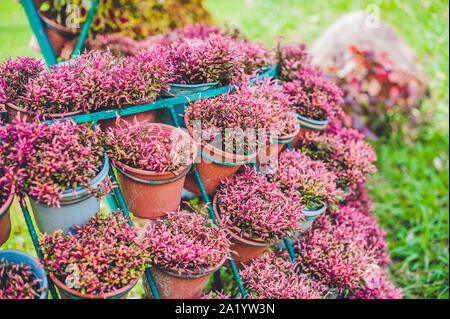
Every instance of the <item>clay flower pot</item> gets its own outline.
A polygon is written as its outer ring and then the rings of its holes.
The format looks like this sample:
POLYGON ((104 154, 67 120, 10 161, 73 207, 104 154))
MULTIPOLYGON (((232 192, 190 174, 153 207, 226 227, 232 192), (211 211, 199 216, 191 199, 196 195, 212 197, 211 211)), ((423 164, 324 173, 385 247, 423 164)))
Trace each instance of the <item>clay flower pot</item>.
POLYGON ((97 295, 89 295, 80 293, 75 290, 68 287, 55 276, 50 272, 50 278, 53 282, 58 288, 62 299, 126 299, 129 292, 135 286, 139 279, 139 277, 132 280, 130 283, 116 291, 107 293, 101 296, 97 295))
MULTIPOLYGON (((114 161, 113 164, 117 171, 118 182, 127 207, 136 217, 148 219, 162 217, 168 212, 176 211, 181 201, 181 195, 186 176, 192 163, 188 163, 186 167, 182 167, 176 171, 160 173, 133 168, 118 161, 114 161)), ((197 149, 191 138, 184 132, 175 127, 164 124, 154 123, 148 125, 171 133, 176 132, 184 135, 190 139, 193 149, 193 153, 196 154, 197 149)))
MULTIPOLYGON (((210 275, 217 271, 224 264, 226 259, 224 259, 220 264, 201 273, 189 273, 185 271, 180 272, 175 269, 164 269, 155 265, 149 269, 155 281, 156 287, 161 299, 199 299, 209 279, 210 275)), ((143 276, 143 283, 146 296, 150 299, 154 298, 146 276, 143 276)))
POLYGON ((243 265, 247 264, 252 260, 258 257, 269 247, 270 243, 258 238, 253 238, 247 234, 242 232, 239 228, 233 225, 229 224, 225 224, 221 217, 219 204, 218 203, 219 193, 216 194, 213 200, 213 210, 216 218, 219 225, 224 228, 226 232, 230 235, 232 243, 231 244, 230 249, 232 253, 233 260, 235 261, 237 267, 241 269, 243 265))
POLYGON ((311 132, 319 130, 324 130, 326 129, 328 125, 328 121, 327 119, 323 120, 315 120, 304 117, 297 113, 297 117, 299 121, 301 128, 301 129, 298 134, 294 137, 291 143, 292 146, 294 147, 298 142, 307 132, 311 132))
MULTIPOLYGON (((11 123, 15 118, 19 116, 24 119, 31 121, 35 119, 38 115, 37 113, 29 111, 30 110, 23 109, 12 103, 6 103, 6 109, 7 113, 6 122, 11 123)), ((78 110, 71 112, 64 113, 48 114, 41 114, 41 120, 48 119, 54 120, 55 119, 62 119, 81 114, 83 110, 78 110)))
POLYGON ((277 158, 279 153, 283 150, 287 143, 289 143, 299 134, 300 130, 300 125, 298 124, 295 130, 290 134, 285 135, 277 137, 277 138, 272 140, 266 144, 266 148, 265 152, 259 152, 255 162, 260 170, 263 165, 269 165, 271 168, 274 164, 273 161, 277 158))
POLYGON ((0 263, 3 259, 9 263, 18 264, 22 263, 26 265, 31 266, 31 271, 34 277, 39 280, 39 285, 43 290, 40 295, 38 299, 47 299, 48 293, 48 282, 46 274, 43 268, 39 262, 35 258, 28 254, 24 252, 16 250, 0 250, 0 263))
MULTIPOLYGON (((201 157, 200 162, 196 162, 196 167, 202 181, 207 194, 213 194, 216 190, 222 180, 232 175, 243 165, 253 159, 257 156, 257 152, 247 155, 239 155, 226 152, 218 149, 207 143, 202 141, 200 146, 201 152, 201 157)), ((197 195, 201 195, 194 173, 192 172, 187 176, 184 188, 188 191, 197 195)), ((193 132, 186 118, 184 119, 186 127, 192 138, 193 132)))
MULTIPOLYGON (((30 196, 30 202, 38 229, 43 233, 52 233, 60 228, 66 233, 70 233, 72 227, 76 225, 82 226, 87 222, 96 214, 100 211, 100 199, 90 194, 87 188, 81 187, 76 189, 76 195, 73 189, 69 189, 63 192, 62 198, 60 200, 60 208, 49 206, 43 203, 39 203, 30 196)), ((105 153, 103 161, 103 165, 98 174, 89 183, 93 189, 107 178, 109 170, 109 160, 105 153)))
POLYGON ((74 30, 58 24, 46 16, 44 12, 38 10, 38 13, 43 22, 46 33, 55 55, 57 57, 60 55, 65 43, 69 42, 73 39, 80 34, 80 29, 74 30))
POLYGON ((9 238, 11 230, 10 211, 9 209, 11 205, 14 198, 14 188, 12 188, 9 196, 5 202, 0 208, 0 246, 2 246, 9 238))

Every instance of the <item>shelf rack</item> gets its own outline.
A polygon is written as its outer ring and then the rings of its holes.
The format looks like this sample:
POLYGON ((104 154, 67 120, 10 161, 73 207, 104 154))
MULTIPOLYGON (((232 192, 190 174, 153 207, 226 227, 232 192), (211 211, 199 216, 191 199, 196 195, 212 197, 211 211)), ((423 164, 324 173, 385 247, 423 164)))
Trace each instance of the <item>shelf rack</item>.
MULTIPOLYGON (((152 110, 164 109, 168 110, 175 126, 180 127, 173 105, 184 104, 203 98, 216 96, 220 94, 231 92, 234 88, 233 86, 225 86, 223 87, 210 89, 199 93, 189 95, 170 98, 160 99, 154 102, 125 108, 80 115, 69 117, 77 123, 92 123, 96 125, 98 120, 114 118, 118 115, 122 116, 140 113, 152 110)), ((49 67, 58 63, 55 55, 47 36, 41 19, 34 4, 33 0, 21 0, 22 5, 26 13, 29 23, 38 42, 47 65, 49 67)), ((20 198, 20 205, 35 249, 38 257, 42 259, 42 252, 39 245, 37 233, 25 198, 20 198)), ((74 53, 75 56, 81 52, 97 9, 99 0, 93 0, 86 20, 82 28, 74 53)), ((113 212, 120 208, 129 221, 129 225, 133 224, 123 198, 120 188, 116 187, 106 199, 107 203, 113 212)), ((203 201, 208 204, 208 211, 211 219, 217 224, 210 199, 205 188, 194 163, 192 168, 200 190, 203 201)), ((234 261, 231 257, 229 263, 242 297, 246 298, 246 291, 234 261)), ((160 298, 154 279, 149 269, 146 269, 144 273, 151 289, 154 299, 160 298)), ((276 77, 276 64, 249 81, 254 84, 259 79, 267 77, 276 77)), ((296 261, 294 250, 289 240, 285 238, 284 242, 288 250, 289 254, 291 260, 296 261)), ((56 290, 52 281, 48 278, 51 295, 55 299, 59 299, 59 295, 56 290)), ((116 176, 111 164, 110 166, 109 176, 113 182, 117 181, 116 176)), ((253 166, 257 169, 255 162, 252 162, 253 166)), ((291 148, 289 142, 286 147, 291 148)))

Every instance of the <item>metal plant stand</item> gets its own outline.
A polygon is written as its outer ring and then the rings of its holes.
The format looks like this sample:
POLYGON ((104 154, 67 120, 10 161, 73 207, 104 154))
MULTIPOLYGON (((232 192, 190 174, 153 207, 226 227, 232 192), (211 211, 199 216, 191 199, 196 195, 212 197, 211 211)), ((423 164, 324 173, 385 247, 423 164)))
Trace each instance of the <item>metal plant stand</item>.
MULTIPOLYGON (((168 110, 175 125, 180 128, 174 109, 174 105, 191 102, 203 98, 216 96, 220 94, 227 93, 233 90, 234 86, 224 86, 226 87, 217 88, 190 95, 158 100, 152 103, 148 103, 122 109, 117 109, 69 117, 77 123, 85 123, 90 122, 96 124, 98 120, 114 118, 118 115, 122 116, 144 112, 164 108, 168 110)), ((58 63, 57 59, 55 55, 46 33, 41 19, 34 4, 33 0, 21 0, 22 5, 26 13, 28 20, 40 46, 43 55, 46 62, 49 67, 58 63)), ((25 199, 21 198, 20 205, 35 249, 38 257, 42 259, 42 252, 40 248, 36 231, 25 199)), ((99 0, 93 0, 86 20, 82 28, 80 36, 74 52, 75 55, 81 52, 96 11, 99 0)), ((120 188, 116 186, 111 195, 106 200, 111 209, 115 211, 120 208, 129 221, 129 225, 133 225, 123 198, 120 188)), ((192 168, 198 184, 204 202, 208 204, 208 210, 211 219, 217 224, 210 199, 204 187, 204 185, 194 164, 192 168)), ((246 292, 234 260, 231 258, 229 263, 237 284, 242 296, 245 298, 246 292)), ((160 297, 154 280, 149 269, 145 269, 145 275, 155 299, 159 299, 160 297)), ((275 65, 249 82, 253 83, 258 79, 268 77, 276 77, 276 66, 275 65)), ((290 241, 286 238, 284 242, 288 250, 291 260, 296 260, 294 251, 290 241)), ((53 298, 58 300, 59 296, 52 281, 48 278, 50 291, 53 298)), ((111 164, 109 174, 113 182, 117 181, 114 171, 111 164)), ((287 148, 291 148, 289 143, 287 148)), ((252 164, 257 168, 255 163, 252 164)))

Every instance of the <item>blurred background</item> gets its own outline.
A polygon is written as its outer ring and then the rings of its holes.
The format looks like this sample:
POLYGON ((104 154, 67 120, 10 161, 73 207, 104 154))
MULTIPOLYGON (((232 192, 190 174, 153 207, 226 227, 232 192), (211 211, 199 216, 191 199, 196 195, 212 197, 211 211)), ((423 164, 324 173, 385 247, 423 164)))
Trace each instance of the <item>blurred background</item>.
MULTIPOLYGON (((391 25, 397 34, 412 48, 428 79, 429 95, 416 107, 402 114, 393 110, 387 112, 393 124, 388 134, 379 134, 371 140, 376 150, 378 158, 378 171, 370 183, 370 196, 376 204, 375 215, 379 217, 381 226, 386 230, 390 253, 392 257, 391 274, 397 285, 403 289, 406 298, 448 298, 449 264, 449 100, 449 1, 408 1, 404 0, 358 1, 329 0, 325 1, 267 0, 206 0, 202 2, 214 22, 221 25, 227 24, 237 27, 252 40, 258 40, 270 45, 275 45, 279 35, 283 36, 283 42, 304 42, 310 47, 319 36, 342 15, 357 10, 378 10, 381 19, 391 25), (416 119, 411 126, 411 114, 416 119)), ((32 32, 21 5, 11 0, 1 0, 0 5, 0 59, 18 56, 41 57, 40 53, 33 51, 29 45, 32 32)), ((13 227, 11 238, 3 248, 14 248, 34 254, 34 250, 22 217, 13 206, 12 219, 13 227)))

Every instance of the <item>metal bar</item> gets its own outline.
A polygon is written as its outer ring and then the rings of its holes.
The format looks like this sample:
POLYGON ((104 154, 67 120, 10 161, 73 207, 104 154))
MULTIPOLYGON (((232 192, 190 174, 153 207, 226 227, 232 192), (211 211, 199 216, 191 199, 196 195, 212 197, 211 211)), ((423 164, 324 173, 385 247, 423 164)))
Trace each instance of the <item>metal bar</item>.
MULTIPOLYGON (((35 250, 39 259, 43 259, 43 255, 39 245, 39 243, 35 228, 31 219, 27 206, 22 203, 26 200, 22 198, 19 199, 21 209, 25 219, 29 233, 31 237, 35 250)), ((59 296, 55 289, 53 282, 47 274, 47 276, 49 289, 54 300, 55 299, 59 299, 59 296)))
POLYGON ((73 53, 73 55, 79 55, 81 52, 83 47, 94 18, 99 2, 99 0, 92 0, 92 4, 82 28, 76 47, 73 53))
POLYGON ((37 40, 41 51, 48 67, 57 64, 57 59, 54 52, 53 48, 50 43, 46 32, 41 19, 38 14, 33 0, 20 0, 24 10, 26 14, 30 25, 35 36, 37 40))

